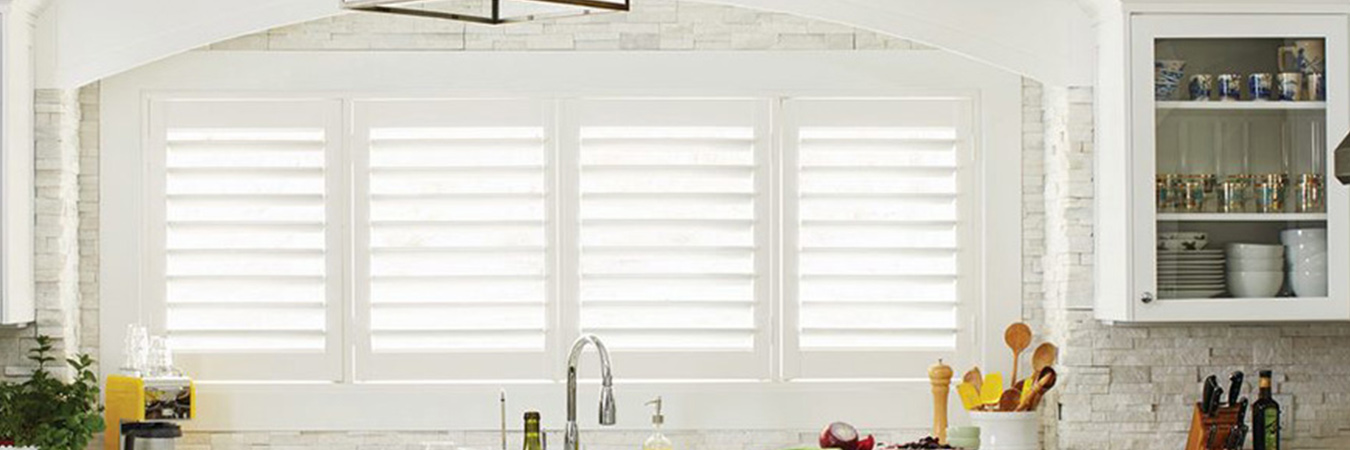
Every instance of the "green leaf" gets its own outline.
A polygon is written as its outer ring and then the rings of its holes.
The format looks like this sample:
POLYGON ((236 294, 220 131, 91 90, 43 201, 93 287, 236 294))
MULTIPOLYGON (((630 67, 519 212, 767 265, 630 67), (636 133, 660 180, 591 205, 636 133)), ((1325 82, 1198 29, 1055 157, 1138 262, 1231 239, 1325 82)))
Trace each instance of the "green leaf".
POLYGON ((38 367, 30 378, 20 383, 0 383, 0 436, 12 438, 18 446, 35 446, 45 450, 85 450, 95 433, 103 430, 102 407, 98 404, 100 391, 97 377, 90 369, 94 363, 93 357, 82 354, 64 361, 73 368, 75 373, 72 382, 63 382, 48 371, 46 364, 57 360, 51 353, 54 347, 49 336, 37 335, 36 340, 37 345, 28 352, 28 360, 38 363, 38 367))

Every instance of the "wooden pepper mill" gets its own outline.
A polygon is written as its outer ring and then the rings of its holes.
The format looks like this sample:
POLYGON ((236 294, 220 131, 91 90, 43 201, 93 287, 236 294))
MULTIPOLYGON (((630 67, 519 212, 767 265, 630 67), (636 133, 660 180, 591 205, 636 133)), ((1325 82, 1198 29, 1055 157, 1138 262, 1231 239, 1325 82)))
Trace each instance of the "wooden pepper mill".
POLYGON ((941 444, 946 444, 947 440, 948 416, 948 399, 953 372, 952 367, 945 365, 940 358, 937 364, 930 366, 928 371, 934 400, 933 434, 941 444))

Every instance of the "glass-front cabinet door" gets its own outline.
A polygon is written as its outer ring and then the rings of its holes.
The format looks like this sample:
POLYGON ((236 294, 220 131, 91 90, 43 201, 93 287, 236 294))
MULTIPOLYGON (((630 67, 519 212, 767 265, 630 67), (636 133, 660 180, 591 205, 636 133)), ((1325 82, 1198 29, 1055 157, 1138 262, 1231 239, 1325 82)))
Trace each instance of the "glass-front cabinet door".
POLYGON ((1204 16, 1136 16, 1131 23, 1131 208, 1133 212, 1131 269, 1135 293, 1134 320, 1148 322, 1326 320, 1350 320, 1350 238, 1347 234, 1350 212, 1350 196, 1331 174, 1331 149, 1347 133, 1346 48, 1347 19, 1343 16, 1258 15, 1204 16))

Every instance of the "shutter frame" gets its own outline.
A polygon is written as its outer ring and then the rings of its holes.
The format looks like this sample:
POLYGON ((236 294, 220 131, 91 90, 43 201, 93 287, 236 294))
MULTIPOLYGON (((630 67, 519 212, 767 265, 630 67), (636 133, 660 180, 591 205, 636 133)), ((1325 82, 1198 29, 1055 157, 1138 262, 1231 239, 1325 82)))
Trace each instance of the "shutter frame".
MULTIPOLYGON (((751 308, 749 329, 698 332, 678 327, 672 336, 701 336, 702 343, 718 343, 716 336, 730 332, 748 339, 740 348, 684 347, 677 341, 666 341, 667 349, 626 346, 619 336, 607 342, 614 364, 624 368, 625 378, 648 379, 771 379, 772 330, 771 279, 771 191, 772 101, 745 99, 595 99, 565 101, 563 115, 568 139, 562 141, 566 171, 576 171, 570 181, 577 203, 568 205, 572 229, 563 236, 566 247, 576 249, 577 271, 566 274, 570 281, 568 303, 577 309, 569 316, 579 328, 585 326, 587 312, 653 311, 681 306, 667 301, 642 302, 640 298, 612 304, 593 280, 638 281, 642 275, 591 277, 585 271, 596 270, 597 255, 604 255, 605 247, 622 243, 610 232, 624 230, 645 230, 626 242, 634 255, 674 255, 680 257, 727 252, 734 255, 751 249, 747 267, 736 267, 732 273, 709 278, 699 270, 682 275, 689 283, 743 280, 751 295, 746 303, 736 303, 751 308), (657 225, 668 223, 689 226, 702 223, 703 212, 746 229, 746 234, 733 240, 660 241, 657 225), (669 209, 654 212, 635 209, 652 194, 675 187, 658 176, 671 175, 696 178, 708 174, 728 181, 742 178, 748 184, 698 185, 690 193, 674 195, 669 209), (743 157, 703 153, 700 159, 670 146, 698 136, 724 142, 737 141, 733 148, 743 148, 743 157), (606 176, 624 172, 648 175, 651 180, 629 175, 626 180, 641 180, 654 189, 645 194, 623 194, 623 184, 596 184, 595 174, 606 176), (624 152, 630 141, 661 142, 661 149, 650 147, 624 152), (698 210, 681 205, 747 205, 751 215, 730 206, 698 210), (688 214, 688 219, 664 222, 649 217, 688 214), (618 146, 603 150, 597 142, 619 142, 618 146), (600 209, 601 205, 624 205, 600 209)), ((680 267, 651 267, 648 272, 681 272, 680 267)), ((581 329, 605 339, 607 329, 581 329)), ((705 303, 699 309, 715 313, 717 303, 705 303)), ((631 272, 629 267, 614 265, 603 270, 631 272)), ((667 258, 656 258, 668 266, 667 258)))
MULTIPOLYGON (((152 330, 169 335, 176 364, 202 381, 342 381, 342 267, 341 229, 331 229, 344 210, 341 105, 339 101, 275 99, 185 100, 152 100, 149 105, 146 197, 147 225, 147 294, 143 302, 143 316, 152 330), (302 257, 318 262, 297 277, 268 276, 281 284, 317 283, 318 296, 297 303, 289 299, 272 299, 277 291, 248 286, 261 302, 250 304, 251 309, 240 310, 237 297, 223 295, 208 302, 169 291, 171 279, 219 280, 225 286, 241 287, 229 278, 219 278, 220 263, 198 264, 186 272, 182 263, 195 256, 216 261, 221 254, 241 258, 270 258, 281 261, 302 257), (195 334, 203 344, 222 345, 230 337, 263 336, 276 332, 244 329, 192 332, 170 316, 194 309, 201 315, 216 310, 248 316, 290 311, 292 319, 266 325, 291 329, 318 337, 317 347, 311 349, 247 347, 183 349, 183 336, 195 334), (198 142, 212 143, 235 136, 279 135, 283 140, 301 142, 310 156, 292 163, 321 165, 316 168, 290 169, 211 168, 211 154, 219 159, 253 150, 234 148, 175 149, 198 142), (219 181, 237 179, 261 172, 281 177, 300 176, 318 181, 305 189, 323 189, 315 195, 272 195, 265 191, 244 195, 178 195, 169 179, 200 179, 200 175, 219 181), (231 243, 223 240, 211 244, 209 239, 183 240, 180 233, 168 230, 175 225, 187 228, 213 225, 218 231, 275 230, 278 236, 295 235, 294 227, 317 226, 319 241, 291 242, 291 248, 276 250, 260 244, 240 251, 225 250, 231 243), (304 205, 318 209, 318 216, 302 221, 257 221, 246 214, 270 201, 278 202, 273 211, 304 205), (215 201, 216 216, 192 221, 181 220, 211 209, 210 203, 215 201), (219 210, 219 202, 232 200, 244 209, 219 210), (198 208, 183 208, 184 202, 197 202, 198 208), (176 158, 183 151, 199 158, 176 158), (309 136, 297 136, 284 130, 298 130, 309 136), (211 130, 207 133, 183 133, 187 130, 211 130), (309 322, 296 329, 294 319, 309 322), (239 216, 239 221, 221 220, 239 216)), ((271 151, 288 146, 271 143, 257 151, 271 151)), ((198 184, 202 188, 211 191, 210 184, 198 184)))
MULTIPOLYGON (((388 101, 354 101, 353 110, 355 128, 352 137, 355 208, 354 220, 356 319, 352 327, 355 352, 355 379, 362 381, 447 381, 534 380, 551 379, 557 346, 556 254, 556 194, 552 108, 548 102, 525 99, 431 99, 388 101), (527 293, 540 295, 537 299, 521 299, 507 310, 481 299, 388 297, 392 291, 379 291, 380 257, 401 251, 416 252, 415 239, 404 249, 378 232, 398 226, 379 218, 414 211, 445 212, 435 220, 451 220, 439 229, 424 228, 435 223, 408 222, 408 230, 424 229, 437 239, 429 245, 442 248, 448 256, 427 262, 463 261, 456 257, 473 253, 522 261, 536 259, 542 272, 511 277, 476 278, 518 287, 517 280, 540 285, 527 293), (377 176, 406 176, 453 182, 456 175, 475 175, 473 155, 497 158, 502 147, 484 151, 468 150, 464 133, 481 133, 482 142, 489 142, 494 135, 530 141, 538 160, 507 158, 487 165, 491 171, 538 178, 540 192, 515 190, 516 182, 487 186, 489 191, 505 188, 507 193, 476 194, 473 185, 425 184, 421 187, 468 188, 462 192, 428 195, 380 190, 377 176), (399 331, 389 327, 401 325, 390 313, 396 309, 429 311, 430 305, 379 303, 389 299, 438 302, 441 308, 477 308, 481 311, 519 311, 537 315, 537 319, 514 333, 498 325, 455 331, 399 331), (451 343, 459 336, 468 338, 457 342, 492 342, 492 336, 520 335, 538 336, 538 347, 494 350, 488 345, 453 348, 445 345, 435 348, 379 348, 377 339, 413 339, 407 343, 451 343), (447 151, 435 157, 431 167, 411 164, 425 158, 393 157, 381 153, 381 138, 407 138, 415 135, 447 151), (500 244, 520 241, 479 239, 499 235, 503 226, 511 228, 514 239, 532 235, 527 245, 509 250, 500 244), (491 216, 501 213, 499 201, 541 205, 508 211, 509 221, 494 220, 491 216), (476 199, 491 199, 476 205, 483 216, 466 220, 455 214, 474 210, 476 199), (467 238, 445 231, 479 229, 482 234, 469 233, 467 238), (401 197, 407 202, 402 209, 389 207, 401 197), (446 305, 462 301, 471 303, 452 307, 446 305)), ((486 267, 457 264, 452 268, 464 272, 463 277, 429 276, 442 271, 433 267, 423 275, 392 281, 388 286, 403 285, 406 293, 418 292, 406 282, 418 278, 428 283, 476 279, 470 274, 486 267)), ((432 320, 413 327, 441 325, 432 320)))
MULTIPOLYGON (((783 102, 783 236, 784 376, 789 379, 870 379, 923 378, 922 369, 939 358, 956 363, 979 352, 966 348, 974 341, 972 323, 961 318, 978 311, 979 284, 970 282, 981 278, 978 257, 970 253, 974 230, 978 229, 976 166, 973 156, 973 101, 963 98, 822 99, 801 98, 783 102), (932 143, 934 127, 950 129, 951 157, 897 155, 877 160, 877 152, 851 150, 876 163, 862 170, 850 184, 825 184, 802 178, 828 171, 845 172, 862 164, 841 160, 842 156, 811 153, 809 141, 853 137, 863 140, 897 141, 904 136, 932 143), (951 307, 950 325, 937 328, 950 331, 950 345, 909 347, 883 345, 878 338, 885 334, 908 337, 914 342, 931 333, 929 323, 917 321, 897 327, 822 325, 821 308, 831 308, 830 317, 873 317, 884 304, 916 314, 951 307), (901 253, 950 255, 949 266, 916 265, 918 274, 900 267, 850 271, 847 264, 830 265, 842 284, 831 288, 806 286, 805 271, 814 268, 810 259, 822 253, 857 256, 856 262, 885 255, 892 261, 906 260, 901 253), (915 190, 894 179, 879 190, 859 189, 865 180, 883 173, 922 178, 946 173, 948 164, 956 167, 945 189, 955 189, 955 195, 926 188, 915 190), (892 283, 939 298, 877 298, 874 286, 845 289, 852 280, 892 283), (877 337, 864 346, 827 346, 809 341, 803 333, 811 329, 825 336, 839 337, 860 333, 877 337), (912 229, 918 236, 855 233, 853 237, 821 232, 832 225, 912 229), (862 296, 856 299, 841 299, 836 303, 803 301, 813 294, 803 288, 830 293, 862 296), (937 291, 922 288, 925 284, 902 284, 927 280, 953 283, 937 291), (840 221, 820 220, 820 214, 854 214, 840 221), (908 203, 908 208, 892 210, 880 205, 908 203), (852 201, 863 208, 839 207, 852 201), (956 204, 937 208, 946 198, 956 204), (834 195, 821 190, 839 188, 834 195)), ((933 148, 915 141, 904 148, 921 151, 933 148)))

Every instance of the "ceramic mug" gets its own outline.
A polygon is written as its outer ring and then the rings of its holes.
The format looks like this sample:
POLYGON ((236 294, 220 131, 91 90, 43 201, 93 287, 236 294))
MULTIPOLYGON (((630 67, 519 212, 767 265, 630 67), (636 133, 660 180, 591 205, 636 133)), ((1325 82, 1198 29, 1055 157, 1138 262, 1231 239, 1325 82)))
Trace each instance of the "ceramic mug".
POLYGON ((1242 76, 1238 74, 1221 74, 1217 76, 1218 95, 1220 100, 1229 101, 1241 100, 1242 84, 1242 76))
POLYGON ((1276 87, 1275 92, 1279 101, 1298 101, 1303 99, 1302 91, 1303 81, 1303 74, 1295 72, 1279 73, 1276 78, 1276 87))
POLYGON ((1214 88, 1214 76, 1207 74, 1198 74, 1191 77, 1188 86, 1191 100, 1198 101, 1209 101, 1214 88))
POLYGON ((1320 73, 1311 73, 1304 76, 1305 86, 1305 97, 1310 100, 1317 101, 1325 101, 1326 95, 1324 74, 1320 73))
POLYGON ((1252 100, 1266 100, 1271 98, 1274 78, 1270 73, 1256 73, 1250 75, 1248 79, 1248 89, 1252 100))
POLYGON ((1322 40, 1297 40, 1291 45, 1278 48, 1278 66, 1281 72, 1323 73, 1324 67, 1324 45, 1322 40))

